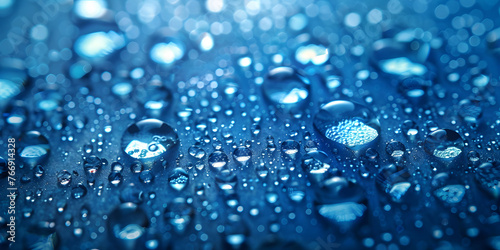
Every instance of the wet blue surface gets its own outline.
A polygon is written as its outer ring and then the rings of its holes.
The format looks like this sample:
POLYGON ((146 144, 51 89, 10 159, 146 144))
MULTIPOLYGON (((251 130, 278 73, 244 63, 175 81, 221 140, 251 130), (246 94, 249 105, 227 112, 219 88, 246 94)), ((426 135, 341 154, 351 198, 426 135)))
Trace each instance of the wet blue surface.
POLYGON ((443 2, 411 1, 271 1, 176 0, 80 1, 52 0, 48 1, 0 1, 0 112, 0 195, 0 248, 20 249, 472 249, 500 249, 499 185, 500 177, 498 127, 500 123, 498 98, 500 34, 499 1, 469 0, 443 2), (9 205, 8 138, 16 138, 15 175, 17 190, 15 244, 8 241, 9 205))

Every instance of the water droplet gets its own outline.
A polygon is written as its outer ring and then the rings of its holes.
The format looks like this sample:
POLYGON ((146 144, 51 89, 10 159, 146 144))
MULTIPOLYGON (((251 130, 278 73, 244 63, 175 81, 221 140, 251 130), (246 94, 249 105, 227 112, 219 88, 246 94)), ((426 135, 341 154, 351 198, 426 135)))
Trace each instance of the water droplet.
POLYGON ((229 159, 227 155, 224 152, 220 151, 215 151, 209 156, 208 161, 209 165, 214 169, 219 170, 223 168, 228 163, 229 159))
POLYGON ((271 70, 267 76, 262 86, 262 89, 265 97, 275 104, 285 108, 291 108, 299 106, 305 103, 310 93, 310 83, 309 79, 295 69, 288 67, 279 67, 271 70))
POLYGON ((236 148, 233 154, 234 159, 239 163, 244 166, 246 166, 248 162, 251 158, 252 157, 252 153, 250 149, 244 146, 239 146, 241 147, 236 148))
POLYGON ((468 123, 474 125, 476 125, 481 117, 483 112, 481 107, 479 101, 475 100, 472 100, 466 99, 459 102, 459 107, 458 114, 468 123))
POLYGON ((282 156, 286 159, 296 159, 298 152, 299 154, 300 147, 299 143, 293 140, 288 139, 290 140, 286 140, 281 144, 281 148, 282 156))
POLYGON ((162 121, 155 119, 146 119, 133 124, 127 128, 122 137, 121 147, 124 152, 131 157, 141 161, 149 167, 155 163, 166 159, 173 152, 177 150, 173 149, 179 144, 178 134, 171 127, 162 121))
POLYGON ((166 220, 174 229, 177 233, 182 234, 185 230, 192 220, 194 215, 194 210, 192 206, 186 202, 186 198, 178 197, 173 200, 167 207, 164 214, 166 220))
POLYGON ((152 172, 148 170, 143 170, 145 171, 140 172, 139 176, 139 180, 143 183, 148 184, 153 182, 154 178, 154 176, 152 172))
POLYGON ((161 65, 165 66, 169 66, 180 60, 184 57, 186 50, 185 45, 181 41, 176 38, 172 37, 164 37, 157 43, 152 46, 149 54, 152 61, 161 65))
POLYGON ((386 146, 386 151, 389 156, 397 162, 401 160, 404 156, 406 149, 406 147, 401 142, 395 141, 390 141, 386 146))
POLYGON ((63 186, 67 186, 71 181, 72 177, 71 173, 66 170, 63 170, 57 174, 57 178, 59 185, 63 186))
POLYGON ((500 197, 500 164, 497 162, 488 162, 480 165, 476 170, 476 179, 483 189, 490 193, 490 194, 497 199, 500 197))
POLYGON ((343 145, 354 150, 357 150, 368 145, 372 142, 379 138, 380 129, 380 125, 378 120, 375 116, 369 109, 362 105, 348 101, 339 100, 330 102, 324 105, 314 118, 314 126, 319 130, 322 135, 336 143, 343 145))
POLYGON ((113 172, 108 176, 108 180, 112 185, 117 186, 122 183, 123 178, 122 174, 118 172, 113 172))
POLYGON ((120 248, 125 249, 135 249, 139 245, 140 239, 144 236, 146 229, 149 225, 149 220, 145 212, 139 207, 133 203, 128 202, 120 205, 116 208, 109 214, 108 223, 108 229, 110 233, 116 240, 116 242, 120 248))
POLYGON ((331 160, 325 152, 321 151, 313 151, 305 154, 302 160, 302 166, 307 173, 309 178, 312 182, 321 183, 327 177, 331 167, 333 166, 331 160))
POLYGON ((188 152, 191 156, 197 159, 203 159, 205 157, 206 153, 203 149, 196 145, 192 145, 194 146, 189 147, 188 152))
POLYGON ((408 196, 407 194, 410 189, 411 185, 410 179, 411 175, 406 167, 391 164, 385 166, 381 169, 377 175, 377 182, 382 190, 391 197, 392 201, 397 202, 402 202, 406 200, 408 196))
POLYGON ((236 192, 235 188, 238 180, 236 175, 230 170, 226 168, 222 170, 216 175, 215 180, 219 188, 226 196, 232 194, 236 192))
POLYGON ((461 154, 464 148, 464 142, 461 136, 456 132, 452 130, 446 129, 438 129, 428 135, 424 143, 424 148, 427 153, 439 158, 444 159, 451 159, 455 158, 461 154))
POLYGON ((362 188, 353 182, 341 177, 336 176, 324 181, 323 184, 324 184, 318 192, 317 203, 317 210, 320 215, 340 227, 344 231, 350 228, 359 222, 365 213, 367 207, 364 201, 366 198, 362 188))
POLYGON ((23 65, 24 65, 24 61, 17 59, 4 59, 0 61, 0 105, 3 106, 7 101, 23 92, 25 88, 28 83, 28 76, 23 65))
POLYGON ((87 59, 93 60, 97 60, 102 59, 114 53, 122 48, 127 44, 125 35, 123 34, 115 28, 107 24, 99 25, 94 26, 102 29, 106 26, 108 29, 94 32, 90 32, 82 35, 78 37, 74 44, 74 49, 77 54, 81 57, 87 59))
POLYGON ((189 177, 186 171, 182 168, 178 167, 178 168, 173 169, 171 174, 168 179, 169 185, 174 189, 178 191, 182 190, 188 185, 189 181, 189 177))
POLYGON ((87 193, 87 188, 81 184, 76 185, 78 186, 72 188, 72 194, 73 198, 78 199, 83 198, 87 193))
POLYGON ((137 87, 135 92, 135 96, 137 99, 143 106, 148 114, 154 117, 159 117, 162 113, 165 110, 169 107, 172 101, 172 94, 170 90, 164 86, 164 84, 159 80, 152 80, 148 82, 137 87))
POLYGON ((401 130, 404 136, 410 140, 413 141, 417 140, 419 134, 419 128, 417 124, 414 121, 410 120, 406 120, 402 123, 401 128, 401 130))
POLYGON ((434 189, 434 195, 442 201, 449 204, 455 204, 460 202, 463 198, 466 190, 464 185, 458 183, 447 173, 438 173, 433 177, 432 181, 432 185, 434 189))
POLYGON ((50 152, 50 147, 49 142, 46 137, 41 134, 40 132, 36 131, 30 131, 25 133, 20 137, 19 142, 20 146, 19 147, 19 155, 24 163, 33 167, 38 164, 40 164, 45 161, 48 157, 50 152))
POLYGON ((315 65, 321 65, 325 63, 329 58, 329 53, 328 49, 321 45, 309 44, 309 45, 298 47, 295 53, 295 59, 300 63, 304 65, 311 63, 315 65))

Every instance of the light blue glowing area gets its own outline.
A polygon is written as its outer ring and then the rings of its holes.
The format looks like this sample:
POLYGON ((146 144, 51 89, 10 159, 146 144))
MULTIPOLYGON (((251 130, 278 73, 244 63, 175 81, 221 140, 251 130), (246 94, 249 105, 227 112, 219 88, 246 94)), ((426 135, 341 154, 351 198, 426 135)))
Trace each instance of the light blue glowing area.
POLYGON ((359 218, 362 217, 367 208, 365 205, 353 202, 343 202, 345 203, 329 204, 319 206, 319 211, 318 209, 319 214, 326 218, 330 219, 332 221, 339 223, 346 222, 350 222, 354 221, 359 218))
POLYGON ((150 56, 153 61, 160 64, 164 64, 168 65, 174 63, 174 62, 179 60, 184 56, 185 52, 185 48, 182 44, 178 43, 171 41, 173 42, 155 44, 152 48, 150 52, 150 56))
POLYGON ((21 93, 22 89, 22 88, 20 85, 13 82, 9 80, 4 79, 0 79, 0 100, 5 100, 15 96, 21 93))
POLYGON ((110 31, 106 32, 101 31, 84 35, 78 38, 75 43, 75 49, 76 53, 82 57, 93 59, 101 58, 111 54, 116 51, 122 48, 126 45, 126 40, 123 34, 120 34, 114 31, 110 31))
POLYGON ((410 76, 412 75, 417 76, 421 76, 427 73, 427 69, 424 65, 410 61, 407 57, 399 57, 398 58, 394 58, 380 61, 380 68, 385 72, 391 74, 405 76, 410 76))
POLYGON ((361 121, 356 119, 347 119, 338 123, 338 125, 329 127, 326 131, 325 136, 329 139, 344 145, 348 147, 353 147, 363 145, 368 143, 376 139, 379 135, 377 130, 365 124, 361 121))
POLYGON ((142 142, 138 140, 133 140, 125 147, 125 152, 132 157, 138 159, 146 159, 156 157, 162 154, 168 150, 161 144, 159 143, 148 143, 142 142))
POLYGON ((48 154, 49 146, 47 145, 31 145, 33 146, 28 146, 24 148, 20 154, 21 157, 26 159, 37 158, 43 157, 48 154))
POLYGON ((125 82, 121 82, 116 84, 112 87, 112 92, 117 95, 120 96, 124 96, 130 94, 132 90, 132 85, 129 83, 125 82))
POLYGON ((106 1, 100 0, 78 0, 74 2, 74 13, 83 18, 98 18, 104 15, 107 10, 106 11, 107 5, 106 1))
POLYGON ((300 47, 296 50, 295 57, 298 62, 305 65, 306 64, 311 63, 315 65, 321 65, 325 63, 329 58, 329 53, 328 49, 321 45, 317 45, 311 44, 309 45, 300 47))
POLYGON ((0 9, 6 9, 12 6, 14 2, 14 0, 0 0, 0 9))

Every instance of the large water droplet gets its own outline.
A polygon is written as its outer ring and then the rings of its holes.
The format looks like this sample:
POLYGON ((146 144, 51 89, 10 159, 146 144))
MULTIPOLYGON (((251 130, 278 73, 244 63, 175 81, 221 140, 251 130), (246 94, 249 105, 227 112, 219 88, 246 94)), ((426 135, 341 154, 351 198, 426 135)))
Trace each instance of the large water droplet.
POLYGON ((24 61, 17 59, 3 59, 0 63, 0 108, 7 103, 7 101, 23 92, 28 82, 28 76, 23 65, 24 61))
POLYGON ((189 177, 186 171, 182 168, 178 167, 178 168, 173 169, 171 174, 168 179, 169 185, 174 189, 178 191, 182 190, 187 186, 189 181, 189 177))
POLYGON ((320 132, 323 135, 334 142, 355 150, 365 147, 379 138, 380 129, 380 125, 378 120, 375 116, 369 109, 362 105, 348 101, 340 100, 336 100, 323 105, 321 109, 314 118, 314 125, 320 132))
POLYGON ((131 157, 139 160, 146 164, 151 165, 156 162, 166 160, 179 144, 178 134, 167 124, 162 121, 155 119, 146 119, 133 124, 127 128, 123 135, 121 145, 123 151, 131 157))
POLYGON ((120 205, 109 214, 108 223, 109 231, 112 237, 116 239, 116 243, 123 249, 136 249, 140 247, 141 239, 145 233, 146 229, 149 225, 149 221, 147 216, 145 212, 140 208, 136 204, 127 202, 120 205))
POLYGON ((424 148, 426 152, 436 157, 443 159, 451 159, 455 158, 461 154, 464 148, 464 142, 461 136, 456 132, 452 130, 446 129, 438 129, 428 135, 424 143, 424 148))
POLYGON ((25 133, 20 137, 19 142, 20 146, 19 147, 19 155, 24 163, 32 167, 43 162, 48 158, 50 151, 50 146, 49 142, 46 137, 41 134, 40 132, 36 131, 30 131, 25 133))
POLYGON ((310 82, 308 78, 296 70, 290 67, 279 67, 271 70, 267 76, 262 86, 262 90, 266 98, 275 104, 285 108, 289 108, 299 106, 305 103, 310 93, 310 82))
POLYGON ((490 194, 497 199, 500 197, 500 164, 497 162, 488 162, 480 165, 476 170, 476 179, 483 189, 490 193, 490 194))
POLYGON ((234 159, 239 163, 244 166, 246 166, 248 162, 251 158, 252 157, 252 153, 250 149, 244 146, 239 146, 241 147, 236 148, 233 154, 234 159))

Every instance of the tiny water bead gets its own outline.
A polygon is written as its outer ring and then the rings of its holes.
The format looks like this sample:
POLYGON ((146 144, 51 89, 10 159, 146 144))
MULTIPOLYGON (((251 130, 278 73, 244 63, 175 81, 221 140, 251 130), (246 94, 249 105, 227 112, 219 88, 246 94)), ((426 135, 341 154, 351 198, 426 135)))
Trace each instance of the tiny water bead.
POLYGON ((378 120, 372 112, 365 106, 353 102, 342 100, 336 100, 323 105, 320 110, 315 116, 313 122, 316 129, 325 137, 334 142, 355 150, 357 150, 375 141, 379 138, 380 130, 380 125, 378 120))
POLYGON ((45 161, 49 157, 51 147, 47 138, 37 131, 29 131, 21 135, 19 139, 19 155, 24 163, 32 167, 45 161))
POLYGON ((166 160, 179 144, 179 139, 177 134, 174 129, 164 122, 156 119, 146 119, 133 124, 127 128, 122 137, 121 146, 124 152, 131 157, 141 161, 144 163, 149 165, 159 161, 166 160))
POLYGON ((424 148, 427 153, 436 157, 443 159, 451 159, 455 158, 461 154, 464 149, 464 141, 460 135, 456 132, 452 130, 446 129, 439 129, 430 133, 425 140, 424 144, 424 148))
POLYGON ((310 92, 310 80, 304 75, 295 69, 290 67, 286 67, 278 67, 270 70, 262 86, 262 90, 266 98, 276 105, 286 108, 304 104, 309 96, 310 92))

